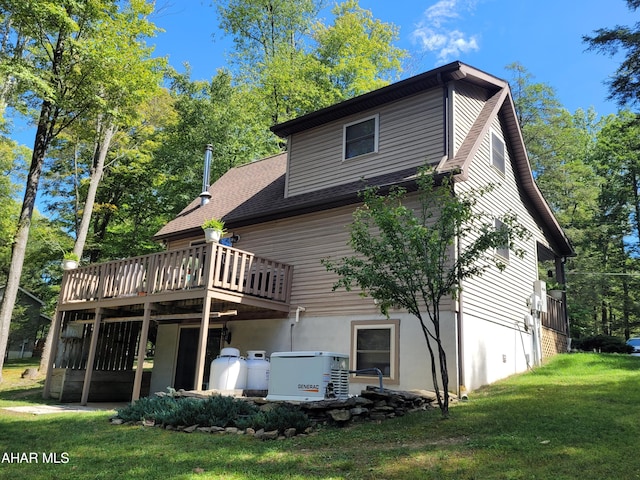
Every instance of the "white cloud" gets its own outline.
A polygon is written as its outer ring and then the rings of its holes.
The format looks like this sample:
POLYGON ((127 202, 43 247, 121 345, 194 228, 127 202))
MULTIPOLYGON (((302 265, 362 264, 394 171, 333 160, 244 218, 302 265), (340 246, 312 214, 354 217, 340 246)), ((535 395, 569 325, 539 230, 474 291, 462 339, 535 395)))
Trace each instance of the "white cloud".
POLYGON ((479 44, 477 35, 469 35, 457 29, 448 28, 447 24, 462 18, 464 13, 472 12, 476 4, 471 0, 441 0, 427 8, 423 15, 423 19, 416 25, 412 35, 414 42, 419 44, 421 50, 436 53, 438 63, 443 63, 459 56, 460 54, 479 50, 479 44))

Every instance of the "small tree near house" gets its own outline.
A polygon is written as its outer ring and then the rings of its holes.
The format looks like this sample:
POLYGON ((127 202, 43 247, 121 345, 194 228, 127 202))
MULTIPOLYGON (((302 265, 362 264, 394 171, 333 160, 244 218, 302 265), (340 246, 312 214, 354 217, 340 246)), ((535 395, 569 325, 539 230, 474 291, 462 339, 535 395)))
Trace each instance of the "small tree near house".
POLYGON ((392 188, 388 194, 382 195, 377 188, 368 188, 362 192, 363 205, 355 211, 350 229, 349 244, 356 254, 336 261, 324 258, 323 263, 327 270, 337 273, 340 277, 332 289, 360 287, 362 295, 373 297, 381 312, 388 316, 389 308, 403 308, 418 319, 425 338, 431 367, 432 380, 443 418, 449 415, 449 385, 446 353, 442 343, 440 305, 444 299, 456 296, 460 290, 462 280, 481 275, 490 268, 505 269, 506 265, 495 253, 496 249, 507 247, 520 257, 525 251, 516 248, 516 241, 528 237, 528 232, 518 223, 515 214, 508 214, 501 217, 500 229, 495 227, 495 216, 479 209, 478 201, 493 188, 454 193, 453 180, 449 177, 440 178, 437 186, 435 176, 423 168, 418 175, 418 207, 413 209, 406 206, 407 192, 402 188, 392 188))

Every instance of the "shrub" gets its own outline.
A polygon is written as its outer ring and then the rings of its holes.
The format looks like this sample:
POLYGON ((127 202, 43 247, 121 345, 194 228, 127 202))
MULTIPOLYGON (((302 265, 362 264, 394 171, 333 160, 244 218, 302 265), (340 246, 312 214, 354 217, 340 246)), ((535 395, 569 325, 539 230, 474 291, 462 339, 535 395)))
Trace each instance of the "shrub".
POLYGON ((187 426, 193 425, 226 427, 233 426, 243 429, 251 427, 257 430, 262 429, 269 431, 277 430, 282 433, 286 428, 296 428, 296 432, 301 432, 311 425, 311 421, 306 414, 291 405, 283 404, 276 404, 266 411, 261 411, 252 403, 230 397, 216 396, 202 400, 194 398, 155 397, 143 398, 132 404, 117 411, 117 416, 126 421, 154 420, 156 424, 178 426, 182 425, 187 426))
POLYGON ((584 351, 596 351, 604 353, 632 353, 633 348, 625 343, 624 339, 618 337, 600 334, 600 335, 591 336, 574 339, 572 343, 576 349, 584 351))
POLYGON ((163 419, 170 415, 174 411, 179 407, 176 399, 172 397, 146 397, 140 399, 134 403, 117 410, 117 416, 126 421, 132 421, 153 420, 159 423, 163 423, 163 419))
POLYGON ((265 411, 261 411, 251 417, 240 419, 237 423, 238 428, 246 428, 251 427, 255 429, 263 429, 266 431, 272 431, 277 430, 282 434, 286 428, 295 428, 297 433, 302 432, 311 425, 311 421, 307 415, 292 405, 282 404, 278 404, 265 411))

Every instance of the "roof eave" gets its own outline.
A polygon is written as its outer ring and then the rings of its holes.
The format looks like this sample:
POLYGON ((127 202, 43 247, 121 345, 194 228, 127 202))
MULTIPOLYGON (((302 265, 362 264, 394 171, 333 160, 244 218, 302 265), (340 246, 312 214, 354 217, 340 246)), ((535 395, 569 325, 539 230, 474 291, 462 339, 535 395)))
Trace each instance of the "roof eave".
POLYGON ((465 79, 488 88, 503 88, 507 83, 503 80, 457 61, 424 73, 392 84, 373 91, 291 120, 275 125, 271 129, 275 134, 283 138, 295 133, 325 124, 331 121, 394 101, 433 88, 446 85, 450 81, 465 79))

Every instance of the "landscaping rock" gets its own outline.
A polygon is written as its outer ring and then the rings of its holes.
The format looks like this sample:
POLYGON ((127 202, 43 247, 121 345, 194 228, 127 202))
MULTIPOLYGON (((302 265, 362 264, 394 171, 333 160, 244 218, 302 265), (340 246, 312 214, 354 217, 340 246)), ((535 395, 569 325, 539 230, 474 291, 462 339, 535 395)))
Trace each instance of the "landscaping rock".
POLYGON ((263 440, 274 440, 278 439, 279 435, 279 434, 278 430, 276 430, 272 431, 264 432, 261 438, 263 440))
POLYGON ((287 428, 286 430, 285 428, 284 435, 287 439, 288 438, 294 437, 296 434, 296 429, 294 428, 287 428))
POLYGON ((191 425, 193 426, 186 427, 182 430, 183 432, 188 433, 193 433, 198 427, 198 425, 191 425))
POLYGON ((344 409, 334 409, 327 412, 330 417, 336 422, 343 423, 349 421, 352 417, 350 410, 344 409))

